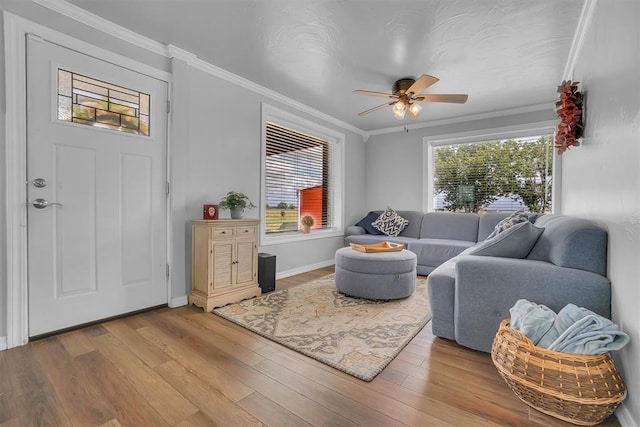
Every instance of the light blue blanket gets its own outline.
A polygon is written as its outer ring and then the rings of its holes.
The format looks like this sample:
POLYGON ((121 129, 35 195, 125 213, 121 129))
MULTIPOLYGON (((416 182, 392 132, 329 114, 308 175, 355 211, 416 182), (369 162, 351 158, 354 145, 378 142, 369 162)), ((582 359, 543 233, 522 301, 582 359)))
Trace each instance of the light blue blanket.
POLYGON ((546 306, 537 304, 521 299, 510 309, 511 315, 511 327, 524 333, 533 343, 539 347, 566 353, 581 354, 602 354, 623 348, 629 342, 629 336, 620 330, 615 323, 587 309, 570 304, 566 305, 557 315, 546 306))
POLYGON ((537 304, 524 299, 519 299, 510 310, 511 317, 510 322, 511 328, 519 331, 526 335, 535 345, 539 345, 538 343, 548 332, 553 327, 556 316, 555 312, 543 305, 537 304))
MULTIPOLYGON (((584 308, 580 308, 570 303, 557 314, 556 321, 566 324, 568 319, 575 320, 548 346, 549 350, 577 354, 602 354, 614 350, 618 350, 624 347, 629 341, 629 336, 620 330, 615 323, 584 308)), ((556 331, 555 322, 552 331, 556 331)))

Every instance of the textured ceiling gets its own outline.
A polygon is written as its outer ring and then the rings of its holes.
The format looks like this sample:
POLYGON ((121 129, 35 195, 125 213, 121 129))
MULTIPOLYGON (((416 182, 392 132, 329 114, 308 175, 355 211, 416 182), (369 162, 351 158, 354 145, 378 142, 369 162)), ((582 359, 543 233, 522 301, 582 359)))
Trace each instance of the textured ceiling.
POLYGON ((401 125, 388 108, 360 118, 359 112, 383 103, 385 99, 352 94, 354 89, 390 92, 394 80, 404 77, 417 77, 425 72, 441 80, 424 93, 468 93, 470 98, 464 105, 433 103, 425 104, 418 123, 552 102, 556 97, 556 86, 560 83, 584 0, 432 0, 410 1, 384 0, 357 1, 261 0, 70 0, 77 6, 161 43, 174 45, 196 55, 201 59, 366 131, 401 125))

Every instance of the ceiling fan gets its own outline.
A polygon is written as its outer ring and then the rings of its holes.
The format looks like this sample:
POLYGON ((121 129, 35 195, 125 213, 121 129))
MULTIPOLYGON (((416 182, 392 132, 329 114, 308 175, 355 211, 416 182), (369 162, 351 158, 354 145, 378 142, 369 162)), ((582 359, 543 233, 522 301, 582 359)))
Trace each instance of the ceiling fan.
POLYGON ((457 103, 462 104, 467 101, 468 94, 422 94, 421 92, 439 81, 439 78, 424 74, 416 80, 412 78, 405 78, 397 80, 393 85, 391 94, 386 93, 362 90, 354 90, 353 93, 364 95, 384 97, 393 99, 394 100, 362 112, 358 115, 363 116, 382 109, 389 106, 393 106, 393 113, 397 119, 402 120, 407 112, 411 118, 417 118, 422 108, 417 102, 434 102, 457 103))

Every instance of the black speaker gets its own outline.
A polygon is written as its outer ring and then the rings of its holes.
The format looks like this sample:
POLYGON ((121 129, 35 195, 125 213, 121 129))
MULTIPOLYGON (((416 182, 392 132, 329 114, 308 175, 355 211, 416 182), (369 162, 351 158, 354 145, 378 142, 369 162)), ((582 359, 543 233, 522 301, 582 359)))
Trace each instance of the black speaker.
POLYGON ((268 253, 258 253, 258 282, 262 292, 264 294, 275 290, 276 260, 276 256, 268 253))

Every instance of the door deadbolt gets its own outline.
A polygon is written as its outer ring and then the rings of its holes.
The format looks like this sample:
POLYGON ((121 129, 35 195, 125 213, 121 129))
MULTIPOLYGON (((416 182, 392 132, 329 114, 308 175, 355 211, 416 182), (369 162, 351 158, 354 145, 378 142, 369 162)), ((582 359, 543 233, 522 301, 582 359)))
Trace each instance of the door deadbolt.
POLYGON ((37 178, 35 179, 34 179, 32 183, 33 183, 34 187, 39 188, 43 188, 47 186, 47 183, 45 179, 41 178, 37 178))

